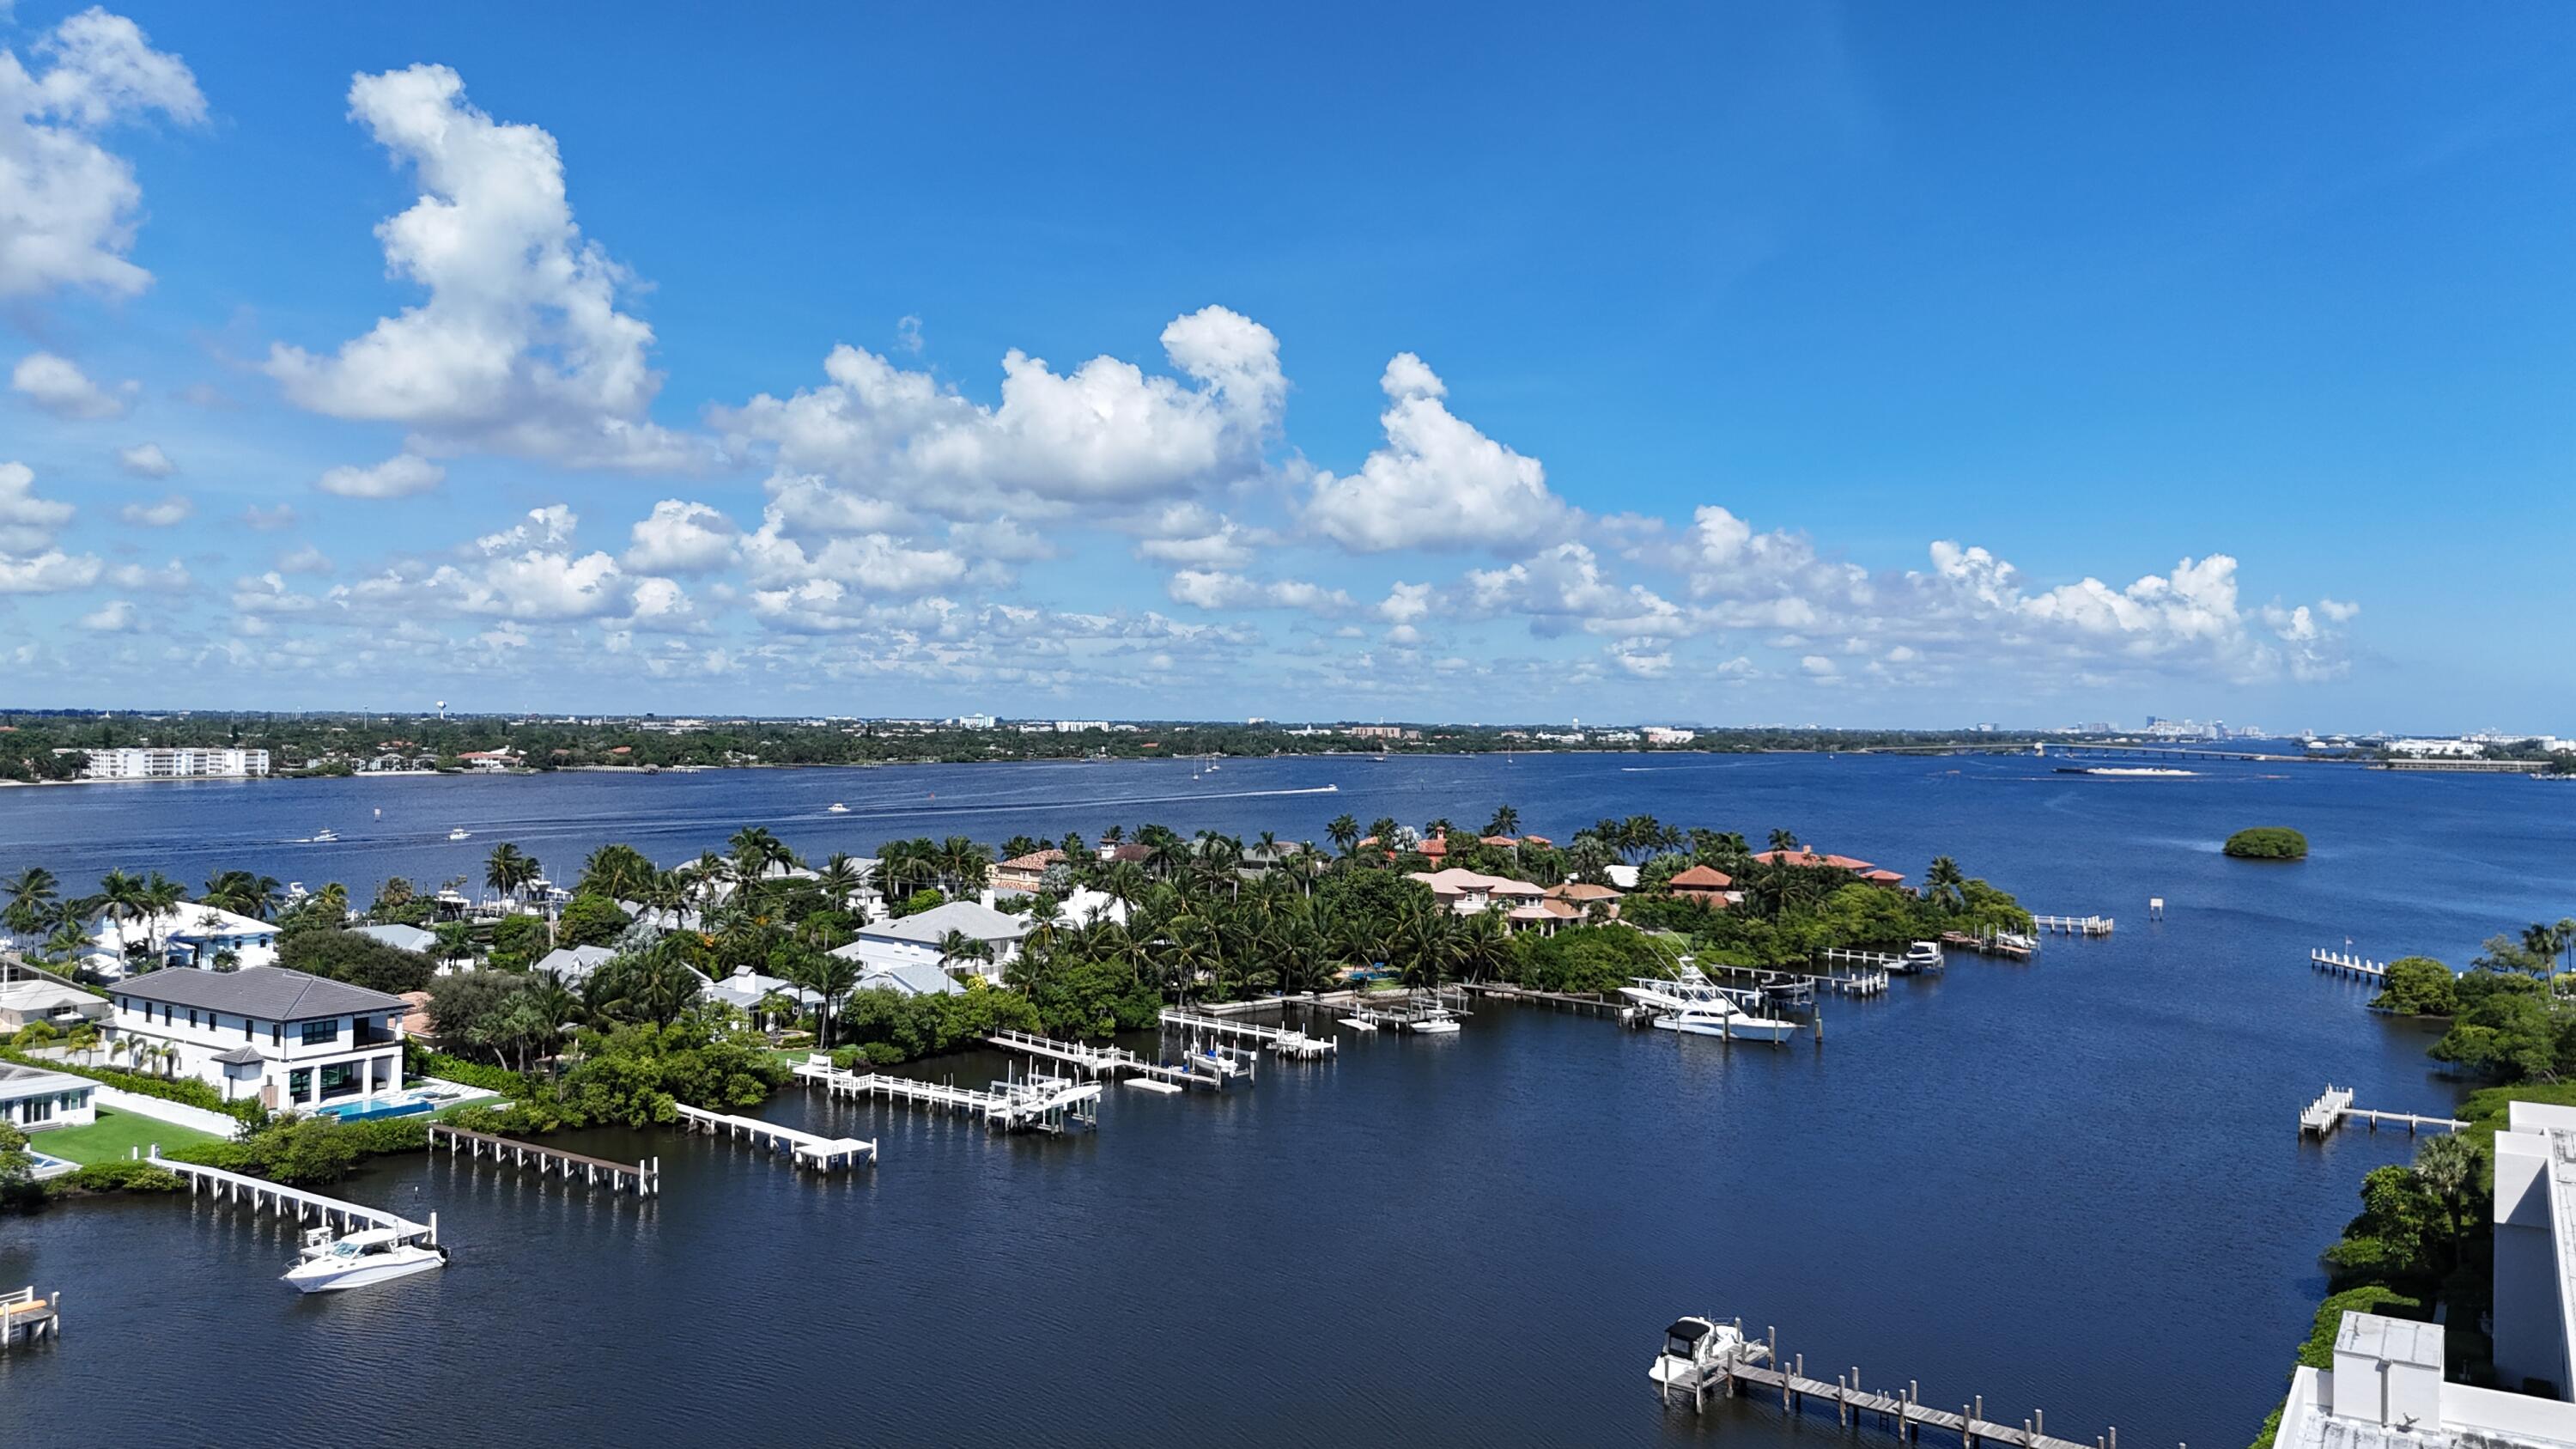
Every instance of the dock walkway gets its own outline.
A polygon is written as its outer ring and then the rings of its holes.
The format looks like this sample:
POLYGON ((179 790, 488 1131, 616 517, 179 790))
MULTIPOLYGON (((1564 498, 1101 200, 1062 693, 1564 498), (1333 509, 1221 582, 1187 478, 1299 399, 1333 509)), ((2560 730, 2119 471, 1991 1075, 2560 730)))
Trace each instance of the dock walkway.
POLYGON ((429 1148, 446 1146, 452 1158, 461 1150, 472 1160, 488 1155, 497 1163, 504 1162, 524 1168, 533 1167, 541 1176, 550 1174, 589 1185, 606 1184, 615 1190, 631 1190, 641 1197, 658 1196, 660 1163, 658 1156, 631 1165, 432 1122, 427 1124, 429 1148))
POLYGON ((39 1300, 32 1286, 0 1296, 0 1354, 22 1343, 30 1344, 49 1337, 58 1337, 60 1331, 59 1292, 39 1300))
POLYGON ((1318 1038, 1296 1029, 1229 1020, 1176 1009, 1163 1009, 1159 1019, 1164 1026, 1216 1037, 1252 1041, 1287 1056, 1308 1059, 1336 1053, 1339 1043, 1327 1038, 1318 1038))
POLYGON ((685 1129, 721 1132, 731 1138, 745 1138, 769 1147, 773 1152, 789 1152, 797 1166, 827 1171, 876 1161, 876 1142, 857 1138, 828 1138, 756 1119, 725 1114, 681 1103, 673 1104, 685 1129))
POLYGON ((285 1217, 291 1210, 299 1223, 311 1219, 346 1231, 357 1227, 393 1230, 400 1241, 436 1243, 436 1214, 424 1225, 392 1213, 240 1173, 163 1157, 156 1142, 147 1151, 132 1155, 173 1173, 188 1183, 192 1197, 202 1190, 211 1193, 217 1201, 247 1203, 255 1212, 265 1210, 285 1217))
POLYGON ((957 1112, 978 1118, 998 1130, 1062 1132, 1069 1126, 1096 1126, 1097 1106, 1103 1090, 1098 1082, 1081 1083, 1050 1076, 1033 1076, 997 1084, 993 1089, 981 1091, 945 1083, 879 1073, 860 1073, 811 1062, 791 1068, 794 1075, 825 1090, 827 1095, 860 1099, 879 1098, 957 1112))
POLYGON ((1183 1087, 1223 1088, 1227 1078, 1187 1063, 1176 1065, 1152 1061, 1137 1053, 1113 1045, 1097 1046, 1008 1029, 989 1034, 985 1040, 999 1048, 1070 1065, 1099 1077, 1131 1073, 1183 1087))
POLYGON ((2095 915, 2079 917, 2046 915, 2033 917, 2034 928, 2041 933, 2065 934, 2092 937, 2101 937, 2113 934, 2114 918, 2095 915))
POLYGON ((2359 1119, 2375 1132, 2383 1124, 2404 1126, 2411 1136, 2422 1130, 2433 1129, 2461 1130, 2468 1125, 2465 1121, 2446 1117, 2358 1108, 2353 1105, 2354 1094, 2351 1089, 2333 1087, 2330 1083, 2324 1093, 2300 1112, 2300 1134, 2325 1138, 2346 1121, 2359 1119))
POLYGON ((2369 961, 2356 955, 2317 949, 2310 952, 2311 969, 2348 978, 2384 982, 2387 975, 2387 963, 2369 961))
POLYGON ((1918 1380, 1894 1392, 1864 1389, 1856 1365, 1830 1382, 1806 1376, 1801 1354, 1784 1364, 1777 1353, 1775 1328, 1768 1337, 1770 1368, 1736 1360, 1726 1365, 1725 1392, 1737 1396, 1749 1385, 1777 1393, 1783 1412, 1832 1407, 1841 1426, 1857 1426, 1870 1414, 1895 1431, 1902 1442, 1917 1442, 1924 1427, 1959 1436, 1961 1449, 1974 1449, 1981 1444, 2007 1446, 2011 1449, 2117 1449, 2117 1427, 2090 1443, 2055 1437, 2046 1433, 2044 1411, 2037 1409, 2017 1424, 1989 1419, 1980 1394, 1954 1412, 1922 1403, 1918 1380))

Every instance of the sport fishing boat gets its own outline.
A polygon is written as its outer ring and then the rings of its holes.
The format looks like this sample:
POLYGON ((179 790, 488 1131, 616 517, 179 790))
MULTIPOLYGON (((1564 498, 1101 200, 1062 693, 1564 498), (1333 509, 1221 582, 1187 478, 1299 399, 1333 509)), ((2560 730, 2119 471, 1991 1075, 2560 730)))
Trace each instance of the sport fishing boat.
POLYGON ((334 830, 326 827, 317 830, 310 838, 310 843, 330 843, 337 842, 339 838, 334 830))
POLYGON ((1421 1034, 1455 1034, 1461 1030, 1461 1023, 1447 1009, 1436 1008, 1414 1019, 1409 1023, 1410 1031, 1421 1034))
POLYGON ((340 1234, 324 1227, 307 1230, 298 1262, 281 1277, 304 1293, 328 1292, 376 1285, 444 1266, 447 1256, 444 1247, 410 1241, 397 1229, 383 1228, 340 1234))
POLYGON ((1707 1317, 1691 1316, 1679 1319, 1668 1327, 1665 1344, 1650 1366, 1649 1375, 1660 1398, 1679 1392, 1697 1397, 1726 1384, 1733 1366, 1757 1363, 1769 1357, 1767 1345, 1747 1340, 1737 1328, 1707 1317))
POLYGON ((1784 1042, 1796 1032, 1796 1022, 1756 1016, 1743 1009, 1726 990, 1707 979, 1695 966, 1684 964, 1676 978, 1635 978, 1632 986, 1620 988, 1622 994, 1652 1010, 1650 1024, 1657 1029, 1736 1040, 1784 1042))
POLYGON ((826 808, 826 813, 839 815, 850 813, 850 808, 843 802, 834 802, 826 808))
POLYGON ((1902 975, 1945 970, 1946 960, 1939 944, 1931 941, 1914 941, 1900 958, 1893 969, 1902 975))
POLYGON ((471 832, 460 827, 450 829, 447 835, 447 839, 452 842, 465 840, 470 838, 471 832))

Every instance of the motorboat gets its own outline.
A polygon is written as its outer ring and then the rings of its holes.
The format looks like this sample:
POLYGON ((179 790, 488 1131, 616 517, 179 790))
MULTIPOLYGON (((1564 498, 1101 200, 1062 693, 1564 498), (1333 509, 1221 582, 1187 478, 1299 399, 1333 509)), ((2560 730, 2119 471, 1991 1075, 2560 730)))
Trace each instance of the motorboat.
POLYGON ((1461 1025, 1454 1015, 1444 1009, 1435 1009, 1411 1021, 1410 1030, 1422 1034, 1455 1034, 1461 1030, 1461 1025))
POLYGON ((446 837, 451 842, 467 840, 471 836, 471 832, 459 827, 450 829, 446 837))
POLYGON ((2027 934, 1998 931, 1993 938, 1998 945, 2028 951, 2037 949, 2038 943, 2036 937, 2027 934))
POLYGON ((334 830, 326 827, 317 830, 309 839, 311 843, 330 843, 337 842, 339 838, 334 830))
POLYGON ((1680 1318, 1668 1327, 1664 1345, 1650 1366, 1649 1375, 1660 1398, 1677 1392, 1691 1394, 1695 1399, 1727 1384, 1735 1367, 1761 1362, 1770 1356, 1766 1344, 1748 1340, 1737 1327, 1707 1317, 1693 1316, 1680 1318))
POLYGON ((844 802, 834 802, 826 808, 826 813, 838 815, 850 813, 850 809, 844 802))
POLYGON ((327 1226, 306 1231, 298 1262, 281 1276, 303 1293, 339 1291, 384 1283, 443 1266, 447 1257, 444 1247, 412 1241, 402 1230, 380 1227, 341 1235, 327 1226))
POLYGON ((1796 1023, 1786 1020, 1753 1016, 1730 1002, 1722 1001, 1709 1006, 1695 1007, 1652 1018, 1650 1024, 1658 1029, 1737 1040, 1785 1042, 1795 1033, 1796 1023))
POLYGON ((1894 969, 1902 974, 1943 971, 1947 963, 1939 944, 1931 941, 1917 941, 1912 943, 1898 961, 1894 969))

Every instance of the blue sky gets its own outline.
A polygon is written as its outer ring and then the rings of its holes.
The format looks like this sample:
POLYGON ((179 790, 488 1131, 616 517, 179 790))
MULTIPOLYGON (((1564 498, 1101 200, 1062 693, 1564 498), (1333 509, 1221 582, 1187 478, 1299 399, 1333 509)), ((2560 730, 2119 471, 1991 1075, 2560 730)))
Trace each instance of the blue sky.
POLYGON ((681 6, 67 7, 17 0, 0 42, 0 696, 39 705, 619 709, 1940 724, 2218 716, 2282 728, 2576 728, 2576 692, 2525 641, 2568 613, 2575 14, 2560 7, 1788 6, 1612 10, 1306 7, 1264 16, 1194 8, 724 16, 681 6))

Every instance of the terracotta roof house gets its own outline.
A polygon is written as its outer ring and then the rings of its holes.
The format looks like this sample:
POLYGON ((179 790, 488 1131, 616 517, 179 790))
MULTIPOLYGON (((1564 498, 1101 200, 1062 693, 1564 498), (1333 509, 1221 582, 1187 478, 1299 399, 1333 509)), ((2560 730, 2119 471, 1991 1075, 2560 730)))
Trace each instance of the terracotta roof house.
POLYGON ((1741 898, 1729 876, 1705 865, 1695 865, 1673 875, 1668 886, 1673 894, 1697 900, 1720 908, 1741 898))
POLYGON ((1521 908, 1538 906, 1546 894, 1544 888, 1528 882, 1487 875, 1461 868, 1449 868, 1433 872, 1412 872, 1408 878, 1429 886, 1440 903, 1461 915, 1475 915, 1498 905, 1516 918, 1521 908))
POLYGON ((1552 884, 1548 889, 1548 900, 1560 903, 1573 918, 1586 918, 1598 904, 1606 918, 1618 921, 1618 893, 1601 884, 1570 879, 1562 884, 1552 884))
POLYGON ((1892 886, 1900 885, 1903 880, 1903 874, 1882 869, 1865 860, 1837 854, 1820 853, 1808 848, 1786 851, 1767 851, 1756 854, 1753 859, 1764 864, 1779 864, 1802 868, 1824 867, 1848 871, 1871 883, 1892 886))
POLYGON ((1057 848, 1047 848, 999 863, 992 870, 991 885, 998 892, 1033 893, 1040 888, 1046 868, 1066 859, 1064 852, 1057 848))

